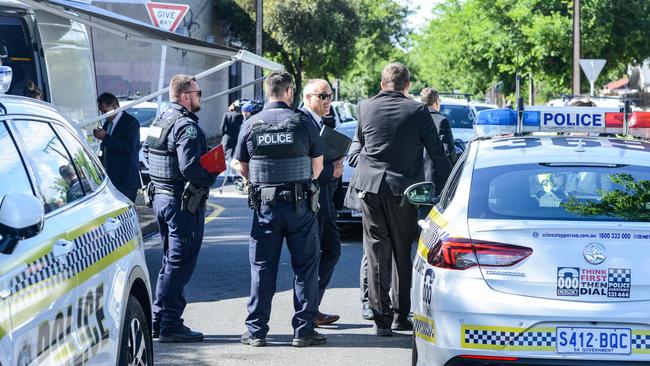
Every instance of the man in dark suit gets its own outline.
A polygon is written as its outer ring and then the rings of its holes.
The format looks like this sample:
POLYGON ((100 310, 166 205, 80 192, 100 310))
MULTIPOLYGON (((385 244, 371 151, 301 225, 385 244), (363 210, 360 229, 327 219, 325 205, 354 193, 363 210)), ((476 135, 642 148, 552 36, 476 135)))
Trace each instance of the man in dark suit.
MULTIPOLYGON (((102 127, 93 130, 93 135, 101 141, 100 148, 102 152, 102 162, 113 185, 122 193, 134 203, 141 183, 139 169, 139 163, 140 125, 136 118, 124 111, 113 116, 108 117, 102 127)), ((103 115, 119 108, 118 98, 109 93, 102 93, 97 99, 98 108, 103 115)))
MULTIPOLYGON (((323 161, 323 170, 319 176, 318 180, 320 188, 319 203, 320 207, 317 215, 319 227, 321 253, 319 267, 319 306, 332 276, 335 267, 341 255, 341 245, 338 227, 336 223, 337 211, 334 205, 333 198, 339 183, 339 179, 343 172, 342 159, 335 161, 323 161)), ((307 117, 315 128, 320 131, 323 125, 323 119, 330 111, 332 96, 332 91, 328 81, 320 79, 309 80, 304 88, 303 93, 304 106, 300 109, 307 117)), ((315 319, 316 325, 330 324, 338 320, 341 316, 326 314, 319 311, 315 319)))
MULTIPOLYGON (((438 91, 432 88, 428 87, 422 90, 420 94, 422 103, 427 106, 437 129, 438 134, 445 150, 445 154, 450 160, 453 166, 457 160, 456 148, 452 131, 449 121, 445 116, 440 113, 440 99, 438 91)), ((434 183, 438 192, 441 190, 446 181, 435 181, 434 168, 433 162, 425 152, 424 159, 425 180, 434 183)))
POLYGON ((224 149, 226 159, 231 159, 236 146, 239 133, 242 124, 244 120, 244 117, 240 111, 239 101, 234 102, 228 107, 228 111, 224 114, 221 128, 222 136, 222 142, 224 149))
POLYGON ((410 311, 411 261, 411 244, 416 234, 417 209, 404 199, 403 192, 410 185, 424 180, 422 153, 424 147, 435 164, 435 174, 445 178, 450 173, 451 165, 444 151, 429 111, 423 104, 411 100, 407 95, 410 84, 410 72, 403 64, 391 63, 382 72, 381 91, 375 96, 359 104, 357 138, 362 147, 350 186, 357 191, 361 198, 364 248, 367 256, 369 297, 375 324, 375 333, 379 336, 392 336, 392 330, 407 330, 413 328, 407 317, 410 311), (392 305, 398 311, 394 318, 389 297, 393 257, 397 269, 399 281, 395 289, 398 303, 392 305))

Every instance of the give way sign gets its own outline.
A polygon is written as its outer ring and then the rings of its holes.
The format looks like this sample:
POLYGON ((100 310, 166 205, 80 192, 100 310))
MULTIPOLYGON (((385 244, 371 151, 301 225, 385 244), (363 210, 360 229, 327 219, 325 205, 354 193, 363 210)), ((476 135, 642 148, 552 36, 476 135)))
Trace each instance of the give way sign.
POLYGON ((172 32, 174 32, 178 25, 189 9, 189 5, 151 2, 145 3, 150 18, 154 26, 172 32))

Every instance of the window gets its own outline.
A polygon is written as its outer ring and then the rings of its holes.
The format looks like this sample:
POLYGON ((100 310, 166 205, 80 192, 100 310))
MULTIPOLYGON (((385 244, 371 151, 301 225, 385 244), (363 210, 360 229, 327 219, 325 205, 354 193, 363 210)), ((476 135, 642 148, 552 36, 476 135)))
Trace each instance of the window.
POLYGON ((38 182, 37 186, 44 200, 45 212, 50 212, 67 204, 83 197, 91 188, 89 182, 77 169, 61 141, 56 135, 48 123, 35 121, 18 120, 13 122, 22 142, 22 146, 31 161, 38 182))
POLYGON ((650 222, 650 168, 635 166, 600 167, 596 166, 558 166, 538 164, 523 164, 518 165, 479 169, 474 172, 471 190, 469 216, 473 218, 508 219, 575 220, 606 221, 627 221, 650 222))
POLYGON ((87 181, 91 191, 95 191, 103 181, 105 176, 104 172, 97 162, 91 157, 81 143, 73 136, 69 130, 57 124, 53 124, 54 128, 58 136, 63 142, 68 152, 72 157, 75 166, 78 170, 81 177, 87 181))
POLYGON ((473 114, 469 107, 464 105, 446 105, 441 105, 440 113, 445 116, 449 120, 451 128, 472 128, 473 118, 473 114))
POLYGON ((8 193, 13 192, 24 193, 34 195, 31 184, 24 166, 13 141, 4 123, 0 121, 0 200, 8 193))
POLYGON ((457 188, 464 168, 467 160, 468 153, 463 153, 455 165, 449 177, 446 185, 441 194, 440 206, 443 210, 447 208, 454 196, 457 188))

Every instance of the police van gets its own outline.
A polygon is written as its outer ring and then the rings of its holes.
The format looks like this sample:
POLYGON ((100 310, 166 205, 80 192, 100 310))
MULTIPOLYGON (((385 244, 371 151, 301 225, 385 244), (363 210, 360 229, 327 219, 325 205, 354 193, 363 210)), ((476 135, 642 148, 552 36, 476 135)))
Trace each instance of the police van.
POLYGON ((480 111, 474 123, 477 138, 471 141, 455 166, 440 197, 432 197, 432 183, 418 183, 404 192, 412 203, 433 206, 427 217, 418 223, 422 229, 413 270, 412 305, 414 327, 412 352, 414 365, 645 365, 650 363, 650 267, 646 261, 650 232, 650 112, 634 112, 627 116, 616 108, 560 107, 525 107, 521 116, 508 108, 480 111))
MULTIPOLYGON (((0 365, 153 365, 151 325, 151 291, 141 233, 133 204, 113 187, 101 165, 71 121, 50 104, 22 97, 4 95, 0 94, 0 365)), ((0 80, 0 88, 9 84, 0 80)))

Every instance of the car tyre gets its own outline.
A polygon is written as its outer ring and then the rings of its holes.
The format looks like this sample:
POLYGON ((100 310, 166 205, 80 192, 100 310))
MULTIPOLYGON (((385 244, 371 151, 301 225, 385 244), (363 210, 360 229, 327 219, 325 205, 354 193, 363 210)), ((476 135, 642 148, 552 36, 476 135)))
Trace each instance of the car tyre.
POLYGON ((149 366, 153 365, 153 349, 152 334, 147 325, 147 319, 139 302, 133 295, 129 295, 125 319, 122 330, 121 342, 119 356, 118 365, 123 366, 149 366))
POLYGON ((417 366, 418 360, 418 354, 416 342, 415 329, 412 334, 412 366, 417 366))

